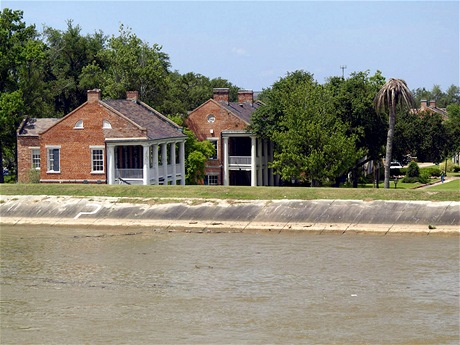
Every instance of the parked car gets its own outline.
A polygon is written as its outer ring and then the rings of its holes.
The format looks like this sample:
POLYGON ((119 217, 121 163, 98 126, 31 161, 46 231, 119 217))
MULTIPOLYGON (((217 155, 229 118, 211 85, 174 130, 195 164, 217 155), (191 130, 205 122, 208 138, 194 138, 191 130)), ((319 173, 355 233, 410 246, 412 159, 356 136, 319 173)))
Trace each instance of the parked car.
POLYGON ((390 169, 399 169, 403 168, 400 162, 396 161, 394 161, 390 163, 390 169))
POLYGON ((7 168, 3 168, 3 176, 8 176, 9 174, 9 170, 7 168))

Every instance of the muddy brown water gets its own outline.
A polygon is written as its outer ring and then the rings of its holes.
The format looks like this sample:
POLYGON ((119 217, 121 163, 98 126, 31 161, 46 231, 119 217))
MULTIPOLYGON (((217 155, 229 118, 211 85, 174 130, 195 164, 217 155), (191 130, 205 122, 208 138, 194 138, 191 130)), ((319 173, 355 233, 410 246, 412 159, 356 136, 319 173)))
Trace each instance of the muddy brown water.
POLYGON ((459 289, 459 237, 394 235, 390 236, 361 235, 263 234, 211 234, 157 233, 144 229, 114 230, 37 227, 1 226, 1 251, 1 344, 330 344, 458 344, 460 340, 459 289))

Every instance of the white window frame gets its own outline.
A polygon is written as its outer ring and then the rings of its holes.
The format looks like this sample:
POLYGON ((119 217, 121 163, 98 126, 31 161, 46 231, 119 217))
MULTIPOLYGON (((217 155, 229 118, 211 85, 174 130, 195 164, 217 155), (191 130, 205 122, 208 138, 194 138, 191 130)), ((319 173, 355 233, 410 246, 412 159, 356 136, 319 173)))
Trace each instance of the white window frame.
POLYGON ((41 158, 40 147, 30 147, 31 155, 31 169, 40 170, 41 166, 41 158))
POLYGON ((61 158, 61 146, 59 145, 46 145, 47 157, 47 173, 60 173, 61 171, 60 156, 61 158), (55 158, 54 156, 56 151, 54 150, 58 150, 58 160, 57 167, 58 165, 58 170, 53 170, 56 166, 55 162, 55 158))
POLYGON ((112 125, 111 124, 108 120, 104 119, 103 121, 103 125, 102 128, 105 129, 112 129, 112 125))
POLYGON ((84 129, 84 125, 83 120, 82 121, 81 119, 77 121, 74 127, 74 129, 84 129))
POLYGON ((205 177, 207 177, 207 185, 218 185, 218 175, 213 174, 209 174, 205 177), (215 178, 215 183, 210 183, 210 181, 211 177, 214 181, 215 178))
POLYGON ((90 146, 91 168, 91 173, 94 174, 101 174, 105 173, 105 147, 103 146, 90 146), (95 151, 101 151, 100 155, 100 159, 95 160, 94 153, 95 155, 95 151), (95 163, 97 162, 101 162, 96 166, 101 167, 101 170, 95 170, 95 163))
POLYGON ((217 160, 218 158, 219 143, 219 139, 217 138, 207 138, 208 141, 212 143, 215 147, 215 156, 210 157, 209 159, 212 160, 217 160))

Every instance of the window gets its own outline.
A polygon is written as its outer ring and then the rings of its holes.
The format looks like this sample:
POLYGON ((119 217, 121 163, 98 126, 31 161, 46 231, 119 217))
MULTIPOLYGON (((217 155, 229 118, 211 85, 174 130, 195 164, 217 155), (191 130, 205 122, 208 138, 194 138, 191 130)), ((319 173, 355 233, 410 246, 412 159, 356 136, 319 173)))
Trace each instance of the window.
POLYGON ((207 119, 208 123, 214 123, 215 121, 215 116, 211 114, 207 116, 207 119))
POLYGON ((206 175, 206 179, 207 185, 218 185, 218 176, 216 175, 206 175))
POLYGON ((212 139, 208 139, 209 142, 214 146, 215 150, 214 155, 210 157, 209 158, 213 160, 216 160, 218 155, 217 152, 218 154, 218 139, 214 139, 214 138, 212 139))
POLYGON ((47 169, 48 167, 48 172, 53 172, 55 173, 60 172, 60 147, 47 147, 48 164, 47 169))
POLYGON ((74 129, 83 129, 83 120, 79 120, 79 122, 78 120, 74 127, 74 129))
POLYGON ((112 129, 111 123, 107 120, 103 120, 103 129, 112 129))
POLYGON ((102 147, 91 147, 91 159, 92 173, 103 173, 104 171, 104 148, 102 147))
POLYGON ((40 149, 38 148, 31 148, 31 155, 32 169, 40 170, 40 149))

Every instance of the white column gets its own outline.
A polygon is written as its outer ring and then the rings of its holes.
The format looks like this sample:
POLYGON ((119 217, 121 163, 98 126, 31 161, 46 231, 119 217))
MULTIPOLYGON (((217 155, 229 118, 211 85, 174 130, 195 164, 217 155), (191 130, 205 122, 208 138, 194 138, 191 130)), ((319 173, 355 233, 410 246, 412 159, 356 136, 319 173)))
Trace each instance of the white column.
POLYGON ((155 175, 153 176, 155 180, 155 184, 158 185, 159 183, 159 171, 158 152, 158 144, 154 144, 153 147, 153 167, 154 173, 155 175))
POLYGON ((172 174, 172 185, 176 185, 176 143, 174 142, 170 144, 170 156, 172 171, 171 176, 172 174))
POLYGON ((258 152, 257 167, 256 165, 257 173, 257 183, 256 185, 260 186, 264 185, 262 183, 262 165, 263 167, 262 161, 263 157, 262 156, 262 140, 260 139, 256 139, 256 142, 258 142, 257 150, 258 152))
POLYGON ((229 155, 228 142, 229 138, 227 137, 223 137, 224 151, 224 155, 223 159, 224 163, 224 186, 229 186, 229 155))
POLYGON ((113 144, 107 144, 107 183, 110 184, 114 184, 115 182, 115 159, 114 148, 113 144))
POLYGON ((268 178, 268 145, 267 140, 262 140, 263 142, 264 153, 263 160, 263 164, 262 164, 264 168, 263 173, 263 179, 264 183, 263 184, 264 186, 268 186, 269 185, 268 178))
POLYGON ((163 184, 166 185, 168 184, 168 175, 167 156, 167 143, 163 143, 162 145, 161 143, 162 155, 162 164, 164 181, 163 184))
POLYGON ((185 171, 185 141, 181 141, 179 145, 179 161, 181 173, 181 185, 185 185, 186 172, 185 171))
MULTIPOLYGON (((269 148, 270 154, 268 160, 268 162, 273 162, 273 142, 271 141, 269 141, 269 148)), ((274 177, 273 170, 274 169, 270 168, 269 173, 269 184, 270 186, 274 186, 274 177)))
POLYGON ((257 186, 257 166, 256 147, 256 137, 252 136, 251 137, 251 186, 257 186))
POLYGON ((150 158, 149 145, 147 144, 143 144, 143 185, 149 185, 150 183, 150 158))

